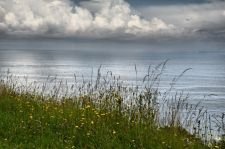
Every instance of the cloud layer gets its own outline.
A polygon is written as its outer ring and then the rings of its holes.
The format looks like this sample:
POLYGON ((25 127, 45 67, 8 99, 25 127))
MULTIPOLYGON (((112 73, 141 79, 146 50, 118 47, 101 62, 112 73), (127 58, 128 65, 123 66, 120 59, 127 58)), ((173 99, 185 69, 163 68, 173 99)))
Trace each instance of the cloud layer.
POLYGON ((128 3, 123 0, 92 0, 85 3, 81 3, 79 6, 74 4, 69 0, 0 0, 0 34, 13 35, 37 35, 75 37, 105 38, 118 37, 140 37, 170 34, 175 31, 175 26, 171 24, 167 24, 162 20, 156 17, 147 20, 141 17, 132 9, 128 3))
POLYGON ((58 37, 98 38, 121 39, 135 39, 139 38, 144 39, 168 37, 183 38, 189 37, 194 38, 216 38, 225 39, 225 2, 222 0, 207 0, 209 2, 185 5, 155 5, 135 7, 135 9, 128 4, 125 0, 92 0, 80 1, 78 5, 71 0, 0 0, 0 37, 11 36, 35 36, 58 37))
POLYGON ((174 5, 152 6, 143 6, 139 8, 137 8, 146 18, 150 18, 154 16, 158 16, 159 17, 168 23, 172 23, 178 28, 184 30, 184 32, 183 33, 196 36, 204 37, 223 38, 224 41, 225 35, 225 2, 221 0, 209 0, 212 2, 203 3, 199 4, 179 5, 174 5))

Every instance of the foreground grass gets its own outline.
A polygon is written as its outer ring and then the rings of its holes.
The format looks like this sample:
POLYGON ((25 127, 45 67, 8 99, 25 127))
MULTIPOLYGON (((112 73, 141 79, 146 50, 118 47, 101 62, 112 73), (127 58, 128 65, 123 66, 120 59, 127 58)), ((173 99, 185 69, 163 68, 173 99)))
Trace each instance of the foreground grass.
MULTIPOLYGON (((173 127, 161 128, 156 127, 156 125, 152 119, 140 119, 128 117, 128 114, 120 111, 115 108, 110 110, 102 106, 98 106, 98 107, 90 102, 83 102, 88 98, 87 96, 77 99, 78 100, 65 99, 60 102, 53 100, 47 100, 43 101, 36 96, 28 94, 20 94, 4 92, 0 94, 0 148, 69 148, 122 148, 141 148, 164 149, 170 148, 175 149, 191 148, 199 149, 206 148, 199 139, 192 136, 182 129, 173 127)), ((138 113, 133 114, 138 116, 138 113)))

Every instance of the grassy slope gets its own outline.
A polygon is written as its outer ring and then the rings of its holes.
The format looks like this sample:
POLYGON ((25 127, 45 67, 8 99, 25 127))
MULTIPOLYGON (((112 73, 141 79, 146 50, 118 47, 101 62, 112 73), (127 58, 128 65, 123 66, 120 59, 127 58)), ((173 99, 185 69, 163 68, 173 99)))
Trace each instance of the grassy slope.
MULTIPOLYGON (((81 107, 78 101, 65 100, 64 102, 48 101, 42 101, 31 95, 27 95, 9 94, 5 93, 0 96, 0 148, 28 148, 26 149, 35 148, 104 148, 102 149, 111 148, 143 148, 162 149, 170 148, 174 149, 193 148, 199 149, 206 148, 201 142, 200 140, 195 138, 182 129, 176 128, 163 128, 157 129, 153 121, 148 119, 143 119, 141 123, 138 119, 130 119, 125 113, 121 113, 115 109, 110 111, 106 108, 97 108, 92 105, 93 104, 87 103, 81 107)), ((85 99, 80 99, 81 102, 85 99)))

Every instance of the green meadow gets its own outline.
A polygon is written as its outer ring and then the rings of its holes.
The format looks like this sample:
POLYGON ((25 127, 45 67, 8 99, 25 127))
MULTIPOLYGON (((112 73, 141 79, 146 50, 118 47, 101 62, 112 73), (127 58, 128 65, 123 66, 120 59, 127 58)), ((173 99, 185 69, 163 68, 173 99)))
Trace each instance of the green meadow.
MULTIPOLYGON (((0 148, 20 148, 24 149, 39 148, 43 149, 50 148, 54 148, 71 149, 76 148, 105 149, 109 148, 122 149, 128 148, 141 149, 189 149, 224 148, 223 143, 214 143, 206 139, 202 133, 202 125, 199 124, 204 122, 199 109, 196 113, 197 106, 189 106, 187 98, 183 93, 176 93, 172 99, 173 102, 169 101, 166 93, 162 94, 153 85, 159 80, 164 64, 155 68, 163 67, 157 71, 150 72, 143 78, 144 89, 138 89, 138 87, 131 88, 123 86, 121 82, 114 76, 103 77, 99 71, 96 79, 93 84, 83 81, 82 85, 74 85, 70 88, 63 86, 61 81, 53 87, 53 91, 48 94, 43 94, 47 86, 42 86, 42 92, 38 91, 38 88, 23 86, 19 85, 15 78, 9 77, 1 80, 0 91, 0 148), (185 105, 188 112, 185 123, 182 123, 181 114, 184 110, 185 105), (163 97, 164 105, 158 103, 159 96, 163 97), (192 134, 187 129, 187 125, 184 127, 185 124, 190 124, 189 128, 193 128, 192 134), (68 90, 74 90, 73 94, 69 95, 68 90)), ((207 131, 203 131, 205 133, 210 133, 207 131)))

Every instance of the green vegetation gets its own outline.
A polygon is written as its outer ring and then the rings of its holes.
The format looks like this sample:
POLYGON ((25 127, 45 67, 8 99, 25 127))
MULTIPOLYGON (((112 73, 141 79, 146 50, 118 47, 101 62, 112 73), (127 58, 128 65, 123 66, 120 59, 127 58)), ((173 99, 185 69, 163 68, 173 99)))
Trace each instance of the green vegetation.
POLYGON ((127 148, 166 149, 188 149, 223 148, 224 142, 214 143, 208 139, 208 135, 212 136, 211 129, 206 121, 209 117, 204 109, 194 105, 188 104, 188 96, 181 92, 174 95, 170 94, 176 81, 181 77, 183 73, 179 76, 174 78, 169 89, 162 94, 157 87, 160 81, 160 76, 164 70, 165 62, 153 68, 149 67, 148 72, 142 82, 142 87, 137 85, 133 87, 128 87, 118 78, 114 76, 109 72, 104 76, 102 76, 99 68, 96 80, 84 81, 77 81, 76 76, 74 76, 75 83, 71 86, 66 83, 50 78, 50 84, 48 80, 40 87, 36 84, 29 84, 25 78, 26 85, 20 84, 17 78, 7 74, 6 78, 1 80, 0 85, 0 148, 25 148, 29 149, 34 148, 66 148, 70 149, 75 148, 94 148, 103 149, 112 148, 121 149, 127 148))
MULTIPOLYGON (((0 95, 0 147, 5 148, 83 148, 146 148, 160 149, 169 148, 176 149, 187 148, 195 148, 197 149, 206 148, 200 140, 190 135, 183 129, 174 127, 158 128, 152 119, 144 119, 144 117, 136 120, 135 116, 139 113, 134 113, 132 118, 128 117, 128 113, 121 113, 117 108, 111 109, 104 108, 103 104, 99 106, 103 108, 96 107, 90 102, 84 102, 90 99, 87 97, 82 97, 77 100, 66 99, 60 102, 50 100, 42 101, 39 98, 29 94, 6 93, 0 95)), ((117 105, 110 103, 112 107, 116 107, 117 105)))

